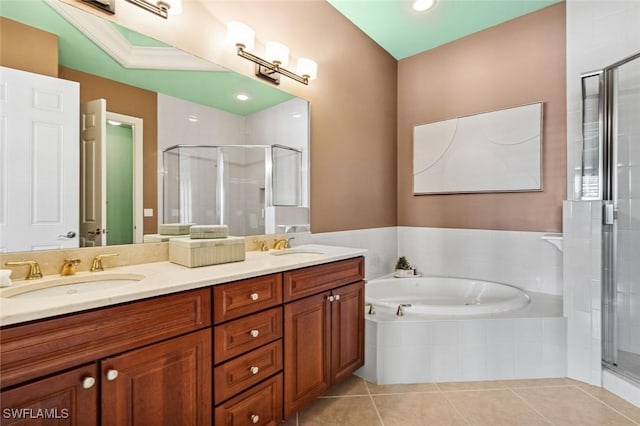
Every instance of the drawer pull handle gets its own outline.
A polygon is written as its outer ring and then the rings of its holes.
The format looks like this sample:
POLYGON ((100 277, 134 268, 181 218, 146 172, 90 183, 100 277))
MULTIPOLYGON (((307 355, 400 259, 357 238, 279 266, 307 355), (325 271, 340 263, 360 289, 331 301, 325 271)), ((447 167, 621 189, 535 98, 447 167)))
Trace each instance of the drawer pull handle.
POLYGON ((338 294, 337 293, 334 297, 336 301, 340 300, 340 295, 338 294))
POLYGON ((253 367, 250 367, 250 372, 254 375, 258 374, 259 370, 259 367, 255 366, 251 366, 253 367))
POLYGON ((114 369, 109 369, 106 374, 106 377, 108 381, 112 381, 116 379, 118 376, 118 371, 114 369))
POLYGON ((251 300, 253 301, 257 301, 259 298, 259 294, 257 293, 252 293, 250 296, 251 300))
POLYGON ((327 296, 329 297, 327 298, 329 302, 333 302, 335 298, 332 294, 331 296, 327 296))
POLYGON ((96 381, 94 377, 88 376, 90 377, 85 377, 82 382, 82 387, 85 389, 89 389, 93 387, 95 385, 96 381))
POLYGON ((250 335, 254 338, 258 337, 259 333, 259 330, 255 329, 254 329, 250 331, 250 335))
POLYGON ((250 418, 252 423, 255 424, 257 424, 258 423, 260 419, 258 415, 254 414, 252 414, 250 418))

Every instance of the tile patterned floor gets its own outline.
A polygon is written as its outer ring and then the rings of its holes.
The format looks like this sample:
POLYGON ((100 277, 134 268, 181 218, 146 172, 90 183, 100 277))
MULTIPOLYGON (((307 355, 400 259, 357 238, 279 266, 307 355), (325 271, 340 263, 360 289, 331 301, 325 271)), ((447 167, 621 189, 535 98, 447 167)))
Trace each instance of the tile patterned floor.
POLYGON ((567 425, 571 426, 640 425, 640 409, 604 389, 568 379, 546 379, 398 385, 375 385, 353 375, 307 407, 284 422, 284 426, 420 426, 457 425, 490 426, 567 425))

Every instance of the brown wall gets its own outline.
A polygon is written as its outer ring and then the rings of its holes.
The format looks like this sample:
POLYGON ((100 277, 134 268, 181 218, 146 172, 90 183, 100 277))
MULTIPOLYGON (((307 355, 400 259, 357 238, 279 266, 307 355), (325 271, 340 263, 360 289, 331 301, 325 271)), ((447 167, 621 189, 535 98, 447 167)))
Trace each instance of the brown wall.
MULTIPOLYGON (((396 226, 396 83, 397 61, 325 1, 295 1, 291 0, 247 1, 183 2, 184 14, 163 20, 127 2, 119 2, 117 15, 107 18, 253 78, 253 64, 237 56, 233 47, 227 44, 225 23, 232 20, 241 20, 255 29, 258 44, 255 53, 263 54, 261 42, 272 40, 282 41, 290 47, 292 57, 307 56, 319 63, 318 79, 305 86, 283 77, 280 88, 311 102, 311 226, 313 232, 322 232, 390 226, 396 226)), ((74 0, 63 0, 93 13, 100 13, 74 0)))
POLYGON ((94 99, 103 98, 107 100, 107 111, 142 118, 143 124, 143 208, 152 208, 156 214, 152 217, 144 217, 144 234, 157 233, 157 97, 156 93, 64 67, 60 67, 59 72, 60 78, 80 82, 80 101, 84 103, 94 99))
POLYGON ((57 35, 46 32, 0 16, 0 65, 25 71, 56 77, 58 76, 58 39, 57 35))
POLYGON ((566 191, 565 3, 560 3, 403 60, 398 65, 398 225, 413 226, 536 231, 561 231, 561 207, 566 191), (543 132, 543 192, 475 194, 428 195, 414 196, 412 188, 412 138, 413 126, 531 103, 544 101, 543 132))

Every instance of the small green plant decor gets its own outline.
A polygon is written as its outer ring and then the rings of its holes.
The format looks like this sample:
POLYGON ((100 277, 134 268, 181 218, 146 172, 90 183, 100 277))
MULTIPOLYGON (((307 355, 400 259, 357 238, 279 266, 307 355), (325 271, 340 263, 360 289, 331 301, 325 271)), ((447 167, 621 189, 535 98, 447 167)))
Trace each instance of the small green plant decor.
POLYGON ((413 276, 414 272, 413 268, 406 258, 406 257, 402 256, 396 261, 395 272, 395 276, 400 277, 413 276))

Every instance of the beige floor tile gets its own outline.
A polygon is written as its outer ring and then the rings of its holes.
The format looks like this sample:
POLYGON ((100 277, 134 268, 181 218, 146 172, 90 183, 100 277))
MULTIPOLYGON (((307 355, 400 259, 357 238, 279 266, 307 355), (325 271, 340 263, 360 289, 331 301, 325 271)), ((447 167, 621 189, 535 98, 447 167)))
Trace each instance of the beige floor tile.
POLYGON ((603 388, 581 383, 579 388, 583 390, 626 416, 640 425, 640 408, 632 404, 603 388))
POLYGON ((508 387, 511 388, 536 387, 551 386, 567 386, 574 385, 578 382, 567 378, 544 378, 542 379, 513 380, 506 380, 502 382, 508 387))
POLYGON ((537 413, 522 400, 510 390, 506 389, 448 392, 442 394, 450 400, 457 410, 470 425, 476 426, 514 426, 547 425, 551 424, 537 413))
POLYGON ((468 382, 455 382, 437 383, 438 388, 443 391, 457 391, 474 390, 497 389, 504 389, 507 387, 504 381, 470 381, 468 382))
POLYGON ((529 388, 514 389, 514 391, 555 425, 603 426, 608 425, 631 425, 635 424, 611 408, 593 398, 575 386, 567 387, 529 388))
POLYGON ((441 393, 414 393, 410 394, 378 395, 372 397, 382 419, 384 426, 419 426, 423 425, 436 426, 442 425, 461 426, 468 424, 460 415, 441 393))
POLYGON ((297 413, 290 416, 290 417, 280 423, 280 426, 296 426, 298 425, 297 420, 297 413))
POLYGON ((371 399, 369 396, 348 396, 346 397, 324 398, 318 399, 298 413, 298 423, 301 426, 380 426, 381 424, 375 408, 371 399))
POLYGON ((439 390, 437 385, 433 383, 399 384, 394 384, 380 385, 368 382, 365 383, 369 391, 372 395, 379 394, 407 393, 426 392, 436 392, 439 390))
POLYGON ((368 391, 364 379, 356 376, 350 376, 350 377, 335 385, 322 396, 332 396, 359 395, 364 396, 368 395, 368 391))

